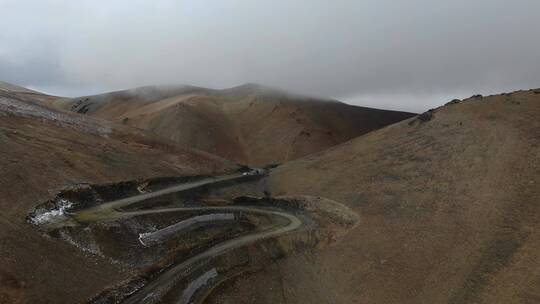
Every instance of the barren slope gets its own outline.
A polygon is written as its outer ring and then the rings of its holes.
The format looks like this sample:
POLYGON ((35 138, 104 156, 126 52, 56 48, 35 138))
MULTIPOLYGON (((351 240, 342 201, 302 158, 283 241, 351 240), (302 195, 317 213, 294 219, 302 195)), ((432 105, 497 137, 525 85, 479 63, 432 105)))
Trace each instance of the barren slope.
POLYGON ((0 93, 9 94, 11 96, 15 96, 19 99, 27 101, 38 101, 42 104, 47 105, 51 105, 57 102, 63 101, 66 99, 61 97, 48 95, 43 93, 32 90, 16 85, 0 81, 0 93))
MULTIPOLYGON (((58 191, 67 186, 83 183, 101 183, 164 176, 194 175, 230 171, 236 168, 230 162, 203 152, 184 148, 173 142, 162 140, 147 132, 89 117, 54 111, 34 102, 29 94, 21 95, 7 87, 0 91, 0 297, 0 303, 77 303, 88 299, 112 284, 126 277, 129 271, 100 257, 86 253, 58 239, 44 237, 24 221, 28 213, 37 204, 52 198, 58 191)), ((47 98, 44 94, 36 99, 47 98)))
POLYGON ((252 84, 224 90, 214 90, 185 86, 147 87, 99 95, 76 98, 69 101, 57 103, 57 107, 119 122, 151 131, 187 146, 203 150, 237 162, 256 166, 274 163, 280 163, 322 150, 368 132, 409 117, 410 113, 380 110, 353 106, 331 100, 325 100, 295 95, 252 84))
POLYGON ((386 127, 320 153, 287 163, 274 169, 266 183, 270 195, 285 195, 303 194, 326 197, 348 205, 360 215, 360 224, 332 249, 296 256, 267 267, 266 271, 240 278, 223 286, 210 303, 474 303, 539 303, 540 276, 540 150, 540 89, 483 98, 476 97, 436 109, 430 120, 428 114, 386 127))
POLYGON ((425 123, 415 118, 376 131, 326 151, 284 164, 273 171, 268 182, 271 195, 296 194, 320 195, 346 204, 360 214, 360 224, 334 248, 317 253, 289 258, 276 266, 270 265, 266 273, 259 273, 223 287, 214 303, 224 303, 227 294, 263 303, 540 303, 540 106, 540 89, 483 98, 477 97, 436 109, 431 120, 424 114, 425 123))

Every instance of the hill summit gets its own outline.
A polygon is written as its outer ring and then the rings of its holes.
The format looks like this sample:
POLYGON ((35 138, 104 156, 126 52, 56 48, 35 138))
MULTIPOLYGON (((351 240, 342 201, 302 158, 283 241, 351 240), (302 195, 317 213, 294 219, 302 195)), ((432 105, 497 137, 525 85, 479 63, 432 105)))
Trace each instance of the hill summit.
POLYGON ((252 83, 220 90, 183 85, 149 86, 97 95, 80 97, 60 101, 54 106, 67 110, 110 120, 153 132, 189 147, 199 149, 239 163, 257 166, 284 162, 317 152, 414 115, 410 113, 375 109, 354 106, 332 100, 298 95, 252 83))

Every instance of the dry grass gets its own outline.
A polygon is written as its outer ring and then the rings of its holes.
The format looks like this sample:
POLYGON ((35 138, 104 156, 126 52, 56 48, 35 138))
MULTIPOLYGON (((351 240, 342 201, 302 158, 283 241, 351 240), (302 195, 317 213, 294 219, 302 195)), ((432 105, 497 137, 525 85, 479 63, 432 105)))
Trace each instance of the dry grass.
POLYGON ((0 107, 0 225, 0 303, 74 303, 83 301, 93 296, 107 286, 125 278, 129 271, 98 257, 86 254, 60 240, 44 237, 24 221, 25 217, 34 206, 53 197, 61 188, 78 183, 100 183, 163 176, 207 174, 232 170, 236 167, 229 162, 203 152, 183 148, 172 142, 158 139, 154 134, 78 115, 57 113, 48 109, 9 97, 10 101, 0 100, 2 104, 16 105, 19 109, 26 105, 23 112, 13 107, 0 107), (107 130, 107 132, 96 132, 96 130, 107 130))
POLYGON ((411 113, 379 110, 352 106, 337 102, 292 95, 258 86, 248 86, 219 91, 204 89, 181 91, 174 91, 170 94, 157 94, 154 88, 144 88, 129 92, 120 92, 77 98, 67 102, 55 102, 56 107, 84 112, 89 115, 116 121, 139 128, 148 130, 173 140, 183 145, 202 150, 237 162, 254 166, 261 166, 273 163, 281 163, 322 150, 360 135, 406 118, 411 117, 411 113))
MULTIPOLYGON (((283 165, 274 170, 268 182, 273 195, 305 194, 326 197, 346 204, 360 214, 360 224, 334 248, 290 258, 279 264, 280 276, 260 274, 253 278, 264 281, 277 280, 281 289, 275 292, 282 295, 279 303, 539 303, 540 297, 540 172, 540 95, 529 90, 511 94, 471 99, 434 110, 432 119, 425 122, 405 121, 371 133, 325 151, 283 165)), ((268 290, 253 289, 239 281, 228 289, 253 298, 268 290)), ((224 290, 224 298, 232 296, 224 290)), ((264 299, 256 303, 270 303, 264 299)))

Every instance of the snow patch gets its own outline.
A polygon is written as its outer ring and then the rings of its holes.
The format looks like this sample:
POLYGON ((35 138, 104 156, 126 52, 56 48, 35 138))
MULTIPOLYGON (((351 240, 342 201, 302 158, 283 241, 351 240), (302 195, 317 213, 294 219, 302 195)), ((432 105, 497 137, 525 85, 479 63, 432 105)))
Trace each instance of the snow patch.
POLYGON ((73 203, 65 199, 60 199, 57 204, 57 209, 46 211, 39 214, 35 214, 34 216, 30 217, 30 221, 35 225, 41 225, 49 223, 62 221, 67 218, 66 214, 66 210, 70 209, 73 205, 73 203))
POLYGON ((223 221, 235 221, 235 216, 231 213, 219 213, 215 214, 211 214, 195 216, 166 227, 162 229, 155 231, 143 233, 139 233, 139 241, 143 246, 147 247, 165 241, 182 230, 187 229, 191 226, 208 223, 223 221))
POLYGON ((85 246, 82 244, 76 241, 66 232, 62 230, 60 232, 60 237, 70 244, 78 248, 84 252, 99 256, 105 258, 105 257, 101 252, 96 244, 90 243, 89 243, 85 246))

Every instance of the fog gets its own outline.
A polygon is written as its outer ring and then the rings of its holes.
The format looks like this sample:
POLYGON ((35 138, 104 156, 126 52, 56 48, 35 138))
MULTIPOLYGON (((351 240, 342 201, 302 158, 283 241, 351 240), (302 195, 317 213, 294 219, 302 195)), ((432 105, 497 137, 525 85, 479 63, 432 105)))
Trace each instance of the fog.
POLYGON ((350 103, 376 107, 419 111, 444 103, 450 99, 466 97, 477 93, 486 94, 540 87, 540 1, 530 0, 504 1, 500 0, 450 1, 405 0, 323 1, 316 0, 240 1, 195 0, 191 1, 24 1, 0 0, 0 9, 3 13, 0 19, 0 80, 58 95, 76 96, 152 84, 187 84, 217 88, 224 88, 248 82, 254 82, 309 95, 331 97, 350 103))

